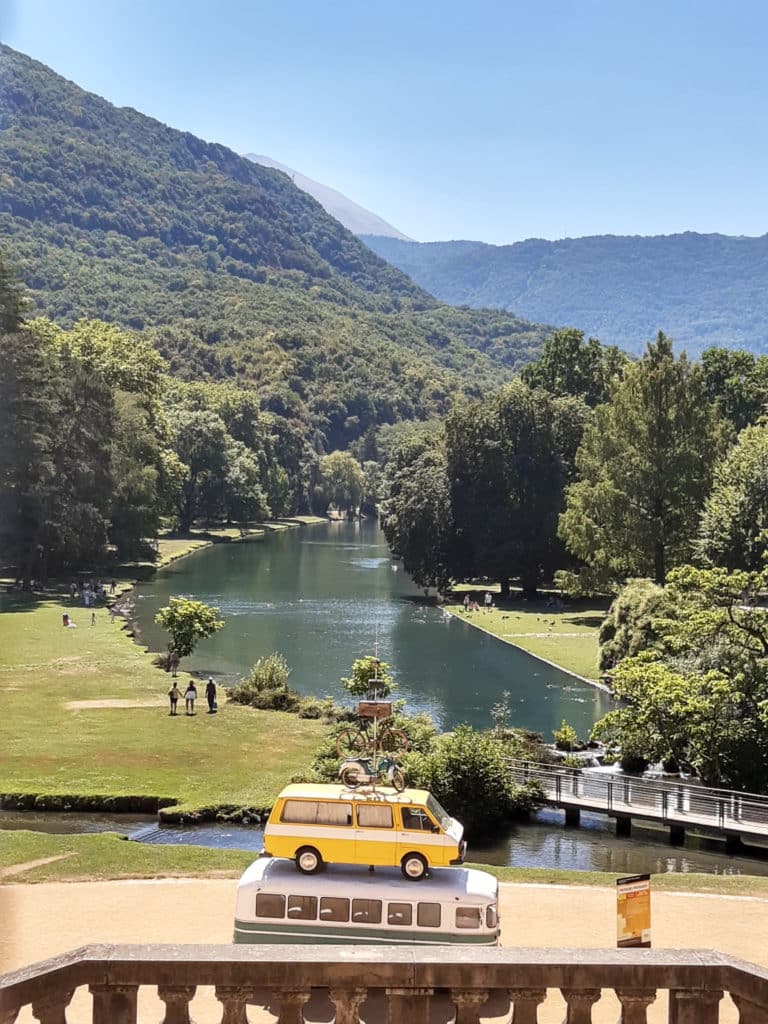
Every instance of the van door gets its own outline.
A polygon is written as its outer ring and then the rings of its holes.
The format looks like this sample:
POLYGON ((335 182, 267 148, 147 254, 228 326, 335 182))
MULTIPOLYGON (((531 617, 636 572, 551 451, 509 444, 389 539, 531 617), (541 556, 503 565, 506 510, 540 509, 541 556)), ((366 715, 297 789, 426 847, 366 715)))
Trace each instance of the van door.
POLYGON ((398 864, 408 852, 420 852, 427 860, 429 865, 440 866, 448 863, 446 839, 439 825, 432 819, 423 806, 413 805, 399 805, 398 809, 401 820, 401 827, 397 835, 398 851, 398 864))
POLYGON ((355 861, 362 864, 392 866, 399 863, 397 856, 397 836, 392 804, 381 802, 355 802, 356 819, 355 838, 355 861))

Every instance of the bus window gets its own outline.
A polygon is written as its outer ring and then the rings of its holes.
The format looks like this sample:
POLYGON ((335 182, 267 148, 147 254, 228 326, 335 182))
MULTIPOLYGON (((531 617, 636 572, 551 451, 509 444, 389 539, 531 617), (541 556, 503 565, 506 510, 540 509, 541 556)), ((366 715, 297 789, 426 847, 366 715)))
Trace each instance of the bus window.
POLYGON ((317 897, 290 895, 288 898, 288 904, 287 915, 289 919, 315 920, 317 916, 317 897))
POLYGON ((388 924, 399 926, 410 926, 412 922, 412 905, 409 903, 398 903, 388 903, 388 924))
POLYGON ((352 807, 351 803, 305 800, 286 800, 281 815, 281 822, 292 823, 330 825, 352 825, 352 807))
POLYGON ((349 899, 332 897, 324 897, 320 899, 320 921, 344 922, 348 922, 350 917, 349 899))
POLYGON ((358 827, 387 828, 391 829, 393 826, 393 814, 391 806, 387 805, 373 804, 356 804, 357 818, 358 827))
POLYGON ((352 921, 356 923, 380 923, 382 915, 382 904, 380 900, 357 899, 352 899, 352 921))
POLYGON ((481 924, 481 909, 478 907, 456 907, 456 927, 459 929, 469 929, 480 928, 481 924))
POLYGON ((486 909, 486 927, 489 929, 496 929, 498 921, 497 910, 496 905, 489 905, 486 909))
POLYGON ((255 914, 257 917, 270 918, 283 918, 285 913, 285 896, 279 894, 263 893, 259 893, 256 897, 256 903, 255 914))
POLYGON ((417 906, 417 923, 419 927, 435 928, 439 928, 441 921, 441 905, 438 903, 424 903, 420 902, 417 906))
POLYGON ((438 830, 435 824, 424 811, 416 807, 402 807, 401 810, 403 826, 404 829, 432 832, 438 830))

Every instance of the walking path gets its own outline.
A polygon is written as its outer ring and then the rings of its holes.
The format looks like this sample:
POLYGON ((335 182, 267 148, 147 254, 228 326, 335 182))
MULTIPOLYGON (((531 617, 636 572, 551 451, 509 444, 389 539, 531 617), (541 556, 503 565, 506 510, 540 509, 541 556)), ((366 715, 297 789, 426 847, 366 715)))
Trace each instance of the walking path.
MULTIPOLYGON (((230 880, 122 881, 0 886, 0 973, 91 942, 230 943, 236 882, 230 880)), ((597 948, 615 946, 615 893, 613 889, 505 884, 501 888, 502 945, 597 948)), ((653 897, 653 943, 656 948, 712 948, 768 967, 768 899, 694 894, 656 893, 653 897)), ((220 1021, 220 1006, 206 990, 192 1003, 192 1017, 198 1024, 220 1021)), ((606 993, 595 1009, 594 1024, 615 1024, 620 1014, 614 995, 606 993)), ((540 1024, 562 1024, 564 1005, 558 994, 551 994, 541 1013, 540 1024)), ((161 1021, 163 1008, 154 992, 142 990, 141 1020, 161 1021)), ((90 1000, 84 991, 77 992, 68 1016, 69 1024, 85 1024, 90 1000)), ((738 1018, 729 999, 722 1006, 721 1024, 735 1024, 738 1018)), ((664 1020, 660 998, 648 1018, 654 1024, 664 1020)), ((252 1009, 248 1017, 253 1022, 264 1018, 252 1009)), ((21 1015, 18 1024, 31 1024, 32 1017, 21 1015)))

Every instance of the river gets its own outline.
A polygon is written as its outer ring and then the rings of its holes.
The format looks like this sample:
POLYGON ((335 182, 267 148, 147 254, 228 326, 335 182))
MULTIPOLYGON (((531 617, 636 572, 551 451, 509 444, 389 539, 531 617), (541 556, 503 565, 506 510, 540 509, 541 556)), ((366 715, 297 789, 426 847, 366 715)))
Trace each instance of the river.
POLYGON ((543 733, 547 739, 565 718, 584 736, 609 706, 607 694, 478 630, 423 601, 423 594, 392 560, 377 522, 333 523, 268 533, 262 541, 211 546, 160 571, 152 582, 137 588, 134 615, 141 642, 155 650, 165 650, 167 637, 153 622, 157 610, 172 596, 187 595, 219 607, 226 627, 214 637, 204 641, 182 667, 227 683, 247 671, 257 658, 276 650, 284 654, 291 669, 290 684, 303 694, 345 696, 339 679, 348 673, 354 659, 377 652, 389 664, 398 684, 396 696, 406 699, 408 711, 428 711, 443 730, 465 721, 477 727, 491 726, 490 708, 506 689, 510 692, 511 724, 543 733))

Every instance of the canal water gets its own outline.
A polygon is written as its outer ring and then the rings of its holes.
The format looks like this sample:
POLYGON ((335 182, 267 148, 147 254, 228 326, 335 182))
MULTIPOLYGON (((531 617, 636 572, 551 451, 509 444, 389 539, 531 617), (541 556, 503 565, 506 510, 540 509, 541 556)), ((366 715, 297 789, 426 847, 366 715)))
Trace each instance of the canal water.
MULTIPOLYGON (((529 822, 515 826, 504 838, 489 847, 469 846, 468 860, 481 863, 527 867, 617 872, 629 875, 639 873, 693 872, 719 874, 768 875, 768 851, 755 850, 740 856, 726 856, 723 843, 688 835, 685 848, 669 846, 667 830, 644 828, 636 822, 631 839, 618 839, 604 817, 583 812, 581 828, 564 828, 562 812, 545 808, 529 822)), ((114 831, 144 843, 159 844, 199 845, 219 848, 252 850, 255 858, 263 847, 263 835, 260 827, 214 823, 161 827, 152 819, 132 815, 68 814, 0 811, 0 829, 27 829, 58 834, 114 831)))
POLYGON ((263 541, 210 547, 159 572, 152 582, 137 588, 134 615, 141 643, 155 650, 164 650, 168 638, 153 622, 155 614, 172 596, 189 595, 218 607, 227 625, 215 636, 201 643, 184 667, 226 683, 245 673, 259 657, 277 650, 285 656, 291 669, 290 685, 302 693, 344 699, 340 678, 348 673, 354 659, 375 652, 390 665, 398 684, 396 696, 405 698, 409 711, 427 710, 444 730, 464 721, 479 727, 491 726, 490 708, 506 689, 511 693, 511 724, 543 733, 547 739, 565 718, 584 736, 609 707, 608 695, 444 613, 439 607, 425 603, 421 592, 390 557, 386 541, 376 521, 332 523, 267 534, 263 541))

